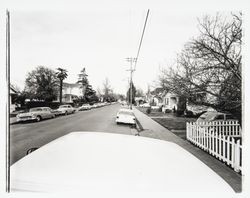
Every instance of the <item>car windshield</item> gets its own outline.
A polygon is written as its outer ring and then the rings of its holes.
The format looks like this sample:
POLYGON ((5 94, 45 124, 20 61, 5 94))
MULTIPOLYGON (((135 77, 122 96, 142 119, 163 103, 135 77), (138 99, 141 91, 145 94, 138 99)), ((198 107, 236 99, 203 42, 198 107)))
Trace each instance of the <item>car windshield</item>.
POLYGON ((61 105, 61 106, 58 107, 60 108, 67 108, 69 106, 65 105, 61 105))
POLYGON ((121 114, 125 115, 129 115, 133 116, 134 115, 133 112, 125 111, 120 111, 119 113, 121 116, 121 114))
POLYGON ((30 109, 30 112, 40 111, 44 110, 41 108, 34 108, 30 109))
POLYGON ((207 113, 206 113, 200 116, 200 119, 208 121, 210 121, 214 120, 217 114, 213 113, 209 113, 211 112, 207 113))

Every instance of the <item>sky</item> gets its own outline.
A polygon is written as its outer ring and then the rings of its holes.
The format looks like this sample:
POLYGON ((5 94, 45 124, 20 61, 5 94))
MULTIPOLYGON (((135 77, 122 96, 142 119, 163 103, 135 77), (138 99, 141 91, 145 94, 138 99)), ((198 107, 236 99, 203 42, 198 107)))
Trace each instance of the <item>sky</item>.
POLYGON ((118 4, 111 0, 107 4, 93 1, 90 3, 73 3, 67 4, 68 1, 53 1, 53 3, 47 3, 50 1, 45 0, 44 3, 36 4, 32 1, 26 1, 26 4, 19 4, 18 1, 10 1, 9 7, 11 18, 11 55, 10 82, 18 87, 22 90, 25 84, 25 79, 28 73, 40 65, 55 69, 59 67, 66 69, 68 72, 68 77, 64 82, 73 83, 77 82, 77 76, 84 66, 90 82, 94 89, 102 89, 105 78, 108 78, 111 86, 115 92, 125 94, 128 88, 128 84, 130 63, 126 61, 126 57, 136 57, 137 52, 146 16, 147 9, 150 9, 148 20, 137 64, 136 70, 133 76, 133 81, 136 88, 139 88, 146 92, 149 86, 151 90, 158 85, 158 77, 160 73, 160 68, 165 68, 174 63, 177 55, 188 41, 198 35, 198 19, 200 19, 206 14, 215 15, 217 11, 233 11, 224 7, 221 9, 216 9, 210 4, 205 8, 198 0, 194 5, 177 2, 172 4, 167 1, 165 3, 149 5, 147 3, 141 4, 128 1, 118 4))
MULTIPOLYGON (((124 8, 113 8, 107 7, 87 9, 83 5, 83 9, 16 9, 10 10, 11 18, 11 56, 10 79, 11 83, 23 89, 27 74, 37 66, 42 65, 54 69, 60 67, 68 70, 68 77, 64 82, 73 83, 77 82, 77 75, 84 66, 88 75, 90 84, 92 84, 94 89, 102 89, 105 78, 108 78, 111 85, 115 92, 125 94, 128 88, 129 69, 130 63, 126 61, 126 57, 136 57, 137 52, 146 16, 147 9, 141 8, 141 9, 128 6, 124 8)), ((207 14, 215 14, 215 11, 203 12, 198 10, 192 11, 184 11, 182 10, 172 11, 161 6, 150 9, 149 15, 142 45, 139 56, 136 69, 133 76, 133 81, 136 87, 146 91, 149 85, 151 89, 157 86, 157 79, 160 72, 160 67, 166 67, 174 62, 177 54, 182 50, 183 45, 198 34, 198 19, 207 14)))

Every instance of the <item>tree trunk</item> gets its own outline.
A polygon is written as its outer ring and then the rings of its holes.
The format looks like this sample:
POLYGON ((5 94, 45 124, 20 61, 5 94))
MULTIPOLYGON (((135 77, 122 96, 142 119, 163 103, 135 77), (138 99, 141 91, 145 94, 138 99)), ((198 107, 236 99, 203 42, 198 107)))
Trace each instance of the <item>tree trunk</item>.
POLYGON ((63 82, 64 81, 60 80, 60 104, 62 104, 62 90, 63 82))

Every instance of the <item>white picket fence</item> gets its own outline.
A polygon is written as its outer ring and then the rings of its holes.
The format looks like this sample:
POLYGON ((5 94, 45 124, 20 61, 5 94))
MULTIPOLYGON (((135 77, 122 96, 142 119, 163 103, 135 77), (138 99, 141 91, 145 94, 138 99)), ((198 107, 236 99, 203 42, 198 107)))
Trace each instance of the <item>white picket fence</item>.
POLYGON ((231 166, 237 172, 242 171, 242 154, 241 131, 240 124, 236 121, 222 121, 220 122, 205 122, 201 123, 191 122, 186 124, 187 130, 186 136, 188 140, 205 151, 231 166))

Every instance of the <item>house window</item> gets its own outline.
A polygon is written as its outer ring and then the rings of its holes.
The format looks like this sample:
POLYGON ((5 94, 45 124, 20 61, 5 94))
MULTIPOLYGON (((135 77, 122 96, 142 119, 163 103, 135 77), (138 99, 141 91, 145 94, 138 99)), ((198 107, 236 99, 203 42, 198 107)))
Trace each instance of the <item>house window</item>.
POLYGON ((166 98, 166 105, 169 105, 169 98, 166 98))

